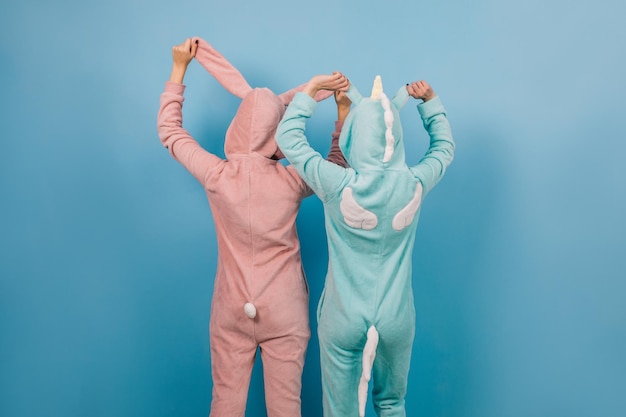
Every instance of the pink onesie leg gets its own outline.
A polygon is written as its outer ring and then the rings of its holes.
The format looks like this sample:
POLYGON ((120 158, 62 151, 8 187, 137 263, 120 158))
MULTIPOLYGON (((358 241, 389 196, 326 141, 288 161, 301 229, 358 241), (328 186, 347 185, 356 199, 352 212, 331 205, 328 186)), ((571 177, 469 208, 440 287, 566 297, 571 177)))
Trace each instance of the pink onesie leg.
POLYGON ((301 396, 302 374, 309 335, 290 335, 273 339, 261 343, 261 354, 263 363, 266 404, 268 417, 301 417, 301 396))
POLYGON ((257 344, 250 332, 246 333, 242 329, 228 328, 212 317, 210 336, 212 374, 213 382, 212 399, 210 417, 244 417, 250 381, 256 354, 257 344))

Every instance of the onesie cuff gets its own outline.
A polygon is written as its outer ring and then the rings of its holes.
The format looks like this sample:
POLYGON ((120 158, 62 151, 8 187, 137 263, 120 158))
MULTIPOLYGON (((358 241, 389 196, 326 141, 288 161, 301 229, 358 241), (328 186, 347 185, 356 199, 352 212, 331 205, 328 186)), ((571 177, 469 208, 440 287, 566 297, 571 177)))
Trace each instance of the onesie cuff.
POLYGON ((298 92, 294 97, 290 105, 291 106, 297 108, 299 113, 308 117, 313 113, 316 108, 318 103, 315 99, 311 97, 307 94, 302 92, 298 92))
POLYGON ((178 83, 170 81, 165 82, 165 88, 164 92, 183 96, 186 86, 183 84, 178 83))
POLYGON ((442 104, 439 96, 435 96, 435 97, 426 102, 420 103, 417 107, 420 114, 423 120, 426 120, 438 114, 445 114, 445 109, 442 104))

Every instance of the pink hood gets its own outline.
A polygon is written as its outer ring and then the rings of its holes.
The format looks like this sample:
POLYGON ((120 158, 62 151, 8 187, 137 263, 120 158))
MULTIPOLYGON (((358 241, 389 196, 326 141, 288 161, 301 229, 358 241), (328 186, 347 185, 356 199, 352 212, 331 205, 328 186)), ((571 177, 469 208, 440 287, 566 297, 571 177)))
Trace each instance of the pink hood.
MULTIPOLYGON (((226 157, 230 158, 234 155, 258 154, 266 158, 274 158, 279 150, 274 137, 277 126, 285 111, 285 107, 280 98, 267 88, 258 88, 250 91, 243 99, 236 114, 231 123, 226 134, 224 148, 226 157)), ((282 157, 282 152, 278 156, 282 157)))

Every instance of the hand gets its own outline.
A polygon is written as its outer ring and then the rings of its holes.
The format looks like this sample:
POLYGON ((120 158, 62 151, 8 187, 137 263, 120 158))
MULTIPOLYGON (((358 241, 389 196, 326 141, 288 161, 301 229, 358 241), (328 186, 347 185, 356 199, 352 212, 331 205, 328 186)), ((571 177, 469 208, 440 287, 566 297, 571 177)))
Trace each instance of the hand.
POLYGON ((188 65, 195 55, 198 47, 197 41, 192 42, 192 38, 187 38, 182 44, 177 45, 172 48, 172 53, 173 61, 175 65, 188 65))
POLYGON ((182 84, 188 65, 195 56, 197 51, 198 45, 197 41, 192 41, 192 38, 187 38, 184 42, 172 48, 172 55, 173 63, 172 72, 170 77, 170 81, 180 83, 182 84))
POLYGON ((334 96, 337 107, 338 120, 343 121, 347 116, 349 112, 352 103, 344 91, 335 91, 334 96))
POLYGON ((342 91, 347 91, 350 85, 348 80, 341 72, 334 72, 330 75, 320 75, 314 76, 304 88, 303 92, 313 97, 319 90, 342 91))
POLYGON ((421 99, 425 102, 428 101, 436 96, 433 90, 427 82, 423 81, 417 81, 407 85, 407 90, 410 96, 414 97, 416 99, 421 99))

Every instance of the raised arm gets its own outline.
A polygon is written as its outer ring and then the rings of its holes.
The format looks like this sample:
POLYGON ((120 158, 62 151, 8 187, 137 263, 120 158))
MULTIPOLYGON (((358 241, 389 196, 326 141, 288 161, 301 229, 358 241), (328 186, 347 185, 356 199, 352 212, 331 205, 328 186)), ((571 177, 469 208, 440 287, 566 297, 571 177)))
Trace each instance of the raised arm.
POLYGON ((410 169, 421 182, 423 187, 423 195, 425 195, 440 181, 453 158, 455 146, 446 113, 440 99, 424 80, 407 85, 408 94, 417 99, 424 101, 418 105, 418 110, 421 116, 424 126, 430 136, 430 147, 418 164, 410 169))
POLYGON ((169 81, 166 82, 164 90, 160 97, 160 106, 157 118, 157 127, 159 136, 162 143, 170 152, 173 157, 178 161, 200 182, 204 185, 209 181, 210 175, 219 164, 223 162, 222 159, 204 150, 182 126, 182 108, 185 88, 183 81, 188 65, 195 55, 198 44, 188 39, 184 42, 172 48, 173 65, 169 81))
POLYGON ((349 166, 339 146, 339 138, 345 119, 349 113, 352 102, 343 91, 334 91, 334 97, 337 107, 337 120, 335 123, 335 129, 331 136, 331 148, 326 159, 329 161, 345 168, 349 166))
POLYGON ((330 75, 319 75, 312 78, 302 92, 296 94, 286 111, 277 129, 276 138, 278 144, 286 158, 322 201, 326 201, 329 195, 339 187, 346 177, 347 173, 346 169, 332 162, 327 161, 316 151, 310 145, 304 133, 307 118, 310 118, 318 103, 313 98, 318 91, 322 89, 337 91, 346 91, 349 86, 348 80, 341 73, 334 73, 330 75))

